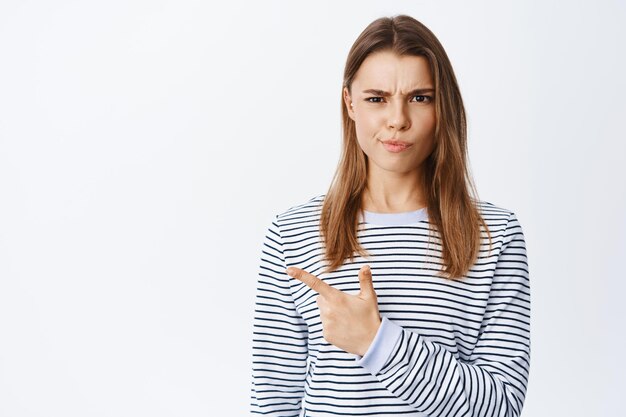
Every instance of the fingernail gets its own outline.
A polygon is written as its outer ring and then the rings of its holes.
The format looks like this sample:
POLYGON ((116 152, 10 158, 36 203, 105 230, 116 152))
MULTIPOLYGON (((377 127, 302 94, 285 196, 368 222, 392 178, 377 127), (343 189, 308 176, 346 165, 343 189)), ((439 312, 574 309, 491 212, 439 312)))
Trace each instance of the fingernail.
POLYGON ((364 272, 368 273, 371 272, 371 269, 369 265, 365 265, 364 270, 364 272))
POLYGON ((294 271, 292 267, 288 267, 286 270, 286 272, 289 276, 293 276, 292 275, 294 271))

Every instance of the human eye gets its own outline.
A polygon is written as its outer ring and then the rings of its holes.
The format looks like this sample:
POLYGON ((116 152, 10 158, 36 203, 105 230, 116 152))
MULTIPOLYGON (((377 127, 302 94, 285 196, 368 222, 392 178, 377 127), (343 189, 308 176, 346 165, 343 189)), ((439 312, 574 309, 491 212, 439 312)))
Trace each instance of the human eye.
POLYGON ((365 99, 366 102, 375 103, 380 103, 381 101, 373 101, 371 100, 376 100, 380 99, 382 100, 382 97, 369 97, 365 99))
POLYGON ((421 95, 416 95, 412 97, 415 98, 421 98, 418 100, 416 100, 416 102, 425 103, 425 102, 429 103, 432 102, 432 98, 431 96, 421 95))

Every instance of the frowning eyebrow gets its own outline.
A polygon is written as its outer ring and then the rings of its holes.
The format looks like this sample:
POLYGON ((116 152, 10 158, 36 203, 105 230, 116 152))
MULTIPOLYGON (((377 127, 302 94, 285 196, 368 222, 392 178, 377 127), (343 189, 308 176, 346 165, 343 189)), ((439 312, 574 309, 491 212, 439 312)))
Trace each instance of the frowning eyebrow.
MULTIPOLYGON (((388 92, 382 90, 374 89, 368 89, 363 91, 364 94, 375 94, 373 95, 384 97, 388 97, 392 95, 388 92)), ((411 91, 407 94, 407 96, 411 96, 429 92, 433 92, 436 91, 432 88, 424 88, 420 89, 415 89, 411 91)))

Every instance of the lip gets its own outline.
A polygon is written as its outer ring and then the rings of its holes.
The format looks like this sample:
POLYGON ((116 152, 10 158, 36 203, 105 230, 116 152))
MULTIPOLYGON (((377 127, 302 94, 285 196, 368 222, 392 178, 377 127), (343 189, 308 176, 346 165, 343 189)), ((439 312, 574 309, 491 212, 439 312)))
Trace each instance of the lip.
POLYGON ((385 141, 381 141, 386 150, 390 152, 397 153, 401 152, 409 148, 413 144, 408 142, 396 140, 383 140, 385 141))

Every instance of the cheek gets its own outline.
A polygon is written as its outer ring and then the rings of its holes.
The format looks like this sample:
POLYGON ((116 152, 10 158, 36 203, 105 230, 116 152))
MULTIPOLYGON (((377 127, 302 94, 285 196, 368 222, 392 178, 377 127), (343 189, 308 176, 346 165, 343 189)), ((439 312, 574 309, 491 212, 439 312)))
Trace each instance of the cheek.
POLYGON ((421 152, 429 153, 433 150, 435 140, 434 136, 435 132, 435 119, 424 118, 420 120, 420 126, 417 132, 418 141, 420 144, 421 152))
POLYGON ((419 123, 423 126, 423 130, 427 133, 434 134, 434 132, 436 124, 436 117, 434 111, 431 112, 426 114, 425 114, 419 119, 419 123))
POLYGON ((357 129, 356 131, 357 139, 358 144, 362 151, 369 157, 375 152, 375 148, 376 144, 375 136, 372 136, 370 131, 361 130, 357 129))
POLYGON ((417 115, 413 120, 413 132, 417 141, 420 145, 421 152, 427 152, 432 149, 434 142, 434 138, 436 123, 436 119, 433 111, 433 114, 426 113, 417 115))
POLYGON ((363 114, 362 117, 355 119, 355 127, 357 139, 363 148, 372 146, 377 138, 380 130, 375 117, 367 117, 363 114))

